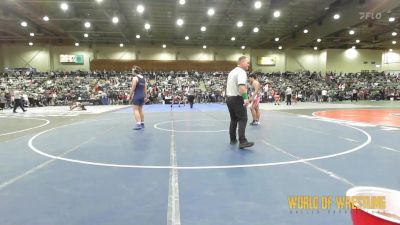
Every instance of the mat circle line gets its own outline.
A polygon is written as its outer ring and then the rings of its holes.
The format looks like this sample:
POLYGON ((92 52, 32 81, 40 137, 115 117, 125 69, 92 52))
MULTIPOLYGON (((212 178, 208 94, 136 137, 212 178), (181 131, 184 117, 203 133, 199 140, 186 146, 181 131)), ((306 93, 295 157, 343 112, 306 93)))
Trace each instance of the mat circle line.
POLYGON ((44 152, 37 148, 33 145, 33 141, 41 135, 54 130, 58 128, 69 126, 74 124, 68 124, 46 130, 38 133, 29 139, 28 144, 29 148, 33 151, 41 155, 49 158, 54 159, 75 163, 83 164, 87 165, 107 167, 128 168, 151 169, 167 169, 190 170, 198 170, 221 169, 248 168, 263 167, 292 164, 301 163, 312 161, 337 157, 343 155, 349 154, 360 150, 366 146, 371 143, 371 138, 370 134, 363 130, 359 128, 352 126, 344 124, 340 124, 340 125, 354 129, 364 134, 368 138, 365 142, 351 149, 341 152, 333 154, 314 157, 297 160, 274 162, 270 163, 248 164, 241 164, 213 166, 168 166, 146 165, 122 164, 116 164, 95 162, 68 158, 57 156, 52 155, 44 152))
POLYGON ((1 118, 5 118, 22 119, 28 119, 44 121, 46 122, 40 125, 24 129, 11 132, 4 133, 0 134, 0 137, 13 134, 19 133, 31 130, 38 128, 43 127, 49 124, 50 122, 49 120, 45 119, 38 118, 24 117, 18 117, 10 116, 6 117, 0 117, 1 118))
MULTIPOLYGON (((159 125, 170 123, 172 122, 172 121, 165 121, 157 123, 152 126, 156 129, 169 132, 182 133, 212 133, 223 132, 227 132, 230 130, 207 130, 201 131, 203 130, 195 131, 196 130, 192 131, 177 130, 167 129, 159 127, 159 125)), ((205 121, 212 121, 217 122, 226 121, 230 121, 228 120, 174 120, 173 122, 175 123, 178 122, 188 122, 205 121)))

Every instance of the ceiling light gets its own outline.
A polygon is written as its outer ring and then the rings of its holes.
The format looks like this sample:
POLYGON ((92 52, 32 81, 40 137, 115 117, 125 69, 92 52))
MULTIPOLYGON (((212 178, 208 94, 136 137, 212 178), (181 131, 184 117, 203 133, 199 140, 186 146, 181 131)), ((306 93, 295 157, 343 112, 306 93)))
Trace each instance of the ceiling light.
POLYGON ((176 22, 178 26, 182 26, 184 23, 183 19, 180 18, 176 20, 178 21, 176 22))
POLYGON ((253 30, 253 32, 257 33, 258 31, 259 33, 259 28, 258 27, 254 27, 253 30))
POLYGON ((211 16, 215 14, 215 10, 213 8, 209 8, 211 9, 208 9, 207 13, 210 17, 211 16))
POLYGON ((167 47, 165 43, 164 45, 163 43, 162 48, 166 48, 167 47))
POLYGON ((69 7, 67 3, 63 2, 62 4, 61 2, 60 8, 64 11, 68 10, 69 7))
POLYGON ((76 41, 75 46, 78 47, 79 45, 78 41, 77 43, 76 41))
POLYGON ((85 38, 88 38, 89 36, 86 32, 84 35, 85 38))
POLYGON ((276 37, 274 40, 277 42, 280 40, 279 37, 276 37))
POLYGON ((186 3, 185 0, 179 0, 179 4, 182 5, 184 5, 186 3))
POLYGON ((377 63, 376 68, 380 68, 380 65, 378 64, 377 63))
POLYGON ((125 46, 124 45, 123 43, 119 43, 121 44, 119 45, 121 48, 125 46))
POLYGON ((261 1, 257 1, 254 3, 254 7, 257 9, 261 8, 262 5, 261 1))
POLYGON ((115 17, 112 18, 112 22, 115 24, 119 22, 119 18, 115 16, 115 17))
POLYGON ((204 26, 202 26, 200 30, 203 32, 206 31, 206 27, 204 26))
POLYGON ((321 39, 319 38, 318 37, 317 42, 321 42, 321 39))
POLYGON ((150 24, 146 23, 144 26, 145 29, 148 30, 151 28, 150 24))
POLYGON ((138 34, 136 36, 137 39, 140 39, 141 36, 138 34))
POLYGON ((33 46, 33 42, 29 42, 28 44, 29 46, 33 46))
POLYGON ((247 48, 243 45, 242 47, 241 45, 241 49, 244 49, 247 48))
POLYGON ((84 25, 86 28, 90 28, 91 27, 91 23, 89 22, 85 22, 84 25))
POLYGON ((243 22, 242 21, 238 21, 236 25, 238 26, 236 27, 242 27, 243 26, 243 22))
POLYGON ((394 51, 392 50, 394 49, 389 49, 390 52, 394 51))
POLYGON ((231 37, 231 41, 235 41, 237 39, 235 37, 231 37))
POLYGON ((392 44, 397 44, 397 41, 392 41, 392 44))
POLYGON ((360 40, 358 39, 357 38, 356 43, 360 43, 360 40))
POLYGON ((36 35, 34 33, 30 33, 30 36, 33 37, 36 35))
POLYGON ((303 32, 303 33, 307 34, 309 32, 308 29, 304 29, 303 32))
POLYGON ((356 49, 356 46, 352 46, 352 49, 356 49))
POLYGON ((97 3, 102 3, 104 1, 102 0, 96 0, 97 3))
POLYGON ((278 49, 281 50, 282 48, 282 46, 279 46, 278 49))
POLYGON ((49 17, 48 16, 44 16, 43 19, 45 21, 49 21, 49 17))
POLYGON ((138 5, 136 9, 138 13, 142 14, 143 13, 145 9, 143 5, 138 5))
POLYGON ((350 30, 349 33, 350 35, 354 35, 355 33, 355 31, 354 30, 350 30))
POLYGON ((278 10, 274 12, 273 15, 275 18, 281 17, 279 16, 281 15, 280 10, 279 12, 278 10))
POLYGON ((392 36, 397 36, 397 32, 392 32, 392 36))
POLYGON ((395 18, 393 17, 391 17, 387 20, 390 22, 394 22, 395 20, 395 18))
POLYGON ((338 14, 336 14, 332 17, 336 20, 340 19, 340 15, 338 14))
POLYGON ((185 40, 189 40, 191 38, 189 36, 185 36, 185 40))
POLYGON ((318 47, 316 46, 315 45, 314 50, 318 50, 318 47))
POLYGON ((28 23, 27 25, 27 22, 23 21, 19 24, 23 27, 27 27, 28 23))
POLYGON ((208 47, 205 45, 203 45, 203 49, 206 49, 208 47))

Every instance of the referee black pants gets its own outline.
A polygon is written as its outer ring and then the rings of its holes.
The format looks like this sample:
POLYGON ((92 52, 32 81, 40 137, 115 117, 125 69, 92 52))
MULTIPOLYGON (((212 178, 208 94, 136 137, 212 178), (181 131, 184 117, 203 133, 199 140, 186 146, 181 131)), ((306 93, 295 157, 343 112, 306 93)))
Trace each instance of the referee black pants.
POLYGON ((14 105, 13 112, 16 112, 17 107, 20 107, 24 112, 25 110, 23 107, 23 100, 21 99, 14 99, 14 105))
POLYGON ((245 106, 243 105, 244 101, 242 97, 240 96, 230 96, 232 97, 227 97, 227 105, 229 110, 230 116, 230 123, 229 132, 231 141, 236 140, 236 130, 238 126, 238 131, 239 141, 240 143, 244 143, 248 141, 247 140, 245 136, 245 131, 248 119, 247 114, 247 110, 245 106))

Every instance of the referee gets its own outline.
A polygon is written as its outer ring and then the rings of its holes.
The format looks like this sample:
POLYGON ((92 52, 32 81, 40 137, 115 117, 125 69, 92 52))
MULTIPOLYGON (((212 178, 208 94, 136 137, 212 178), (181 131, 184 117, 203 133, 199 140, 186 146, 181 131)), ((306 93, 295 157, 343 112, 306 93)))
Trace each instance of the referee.
POLYGON ((227 105, 229 110, 230 116, 230 128, 229 126, 230 142, 232 144, 237 144, 236 134, 236 130, 238 126, 239 148, 241 149, 253 146, 255 142, 248 142, 245 136, 245 132, 246 126, 248 120, 247 113, 247 108, 246 108, 249 103, 246 84, 247 82, 247 77, 246 70, 248 70, 249 64, 249 59, 245 56, 241 56, 238 60, 238 66, 229 73, 227 81, 227 87, 226 91, 227 99, 227 105))

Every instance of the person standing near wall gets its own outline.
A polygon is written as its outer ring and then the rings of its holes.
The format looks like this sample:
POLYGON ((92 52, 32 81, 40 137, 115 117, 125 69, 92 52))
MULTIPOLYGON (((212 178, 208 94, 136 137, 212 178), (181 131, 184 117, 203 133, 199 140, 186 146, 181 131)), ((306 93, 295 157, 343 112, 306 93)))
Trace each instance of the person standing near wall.
POLYGON ((237 126, 238 128, 239 144, 239 148, 241 149, 253 146, 255 142, 248 142, 245 135, 245 131, 248 119, 247 114, 247 106, 249 103, 246 84, 247 82, 247 77, 246 70, 248 70, 249 64, 249 59, 245 56, 241 56, 238 60, 238 66, 231 71, 228 76, 226 93, 227 97, 227 105, 230 115, 230 128, 229 126, 230 142, 232 144, 237 144, 236 134, 237 126))
POLYGON ((22 91, 19 90, 20 88, 17 89, 13 91, 14 98, 14 102, 13 113, 17 113, 16 112, 17 107, 20 107, 23 111, 24 112, 28 111, 25 108, 24 110, 23 104, 23 100, 22 95, 23 95, 22 91))
POLYGON ((129 100, 132 102, 134 115, 136 122, 136 126, 133 130, 139 130, 144 129, 144 119, 143 106, 145 102, 146 92, 147 94, 146 85, 146 81, 143 75, 142 74, 142 70, 141 68, 137 66, 133 66, 132 71, 132 73, 134 76, 132 80, 131 88, 129 96, 129 100))
POLYGON ((292 90, 290 86, 288 86, 285 92, 287 93, 285 93, 286 95, 286 105, 291 105, 292 94, 292 90))
POLYGON ((194 95, 194 87, 191 85, 188 90, 188 100, 190 104, 190 108, 193 108, 194 100, 195 96, 194 95))

